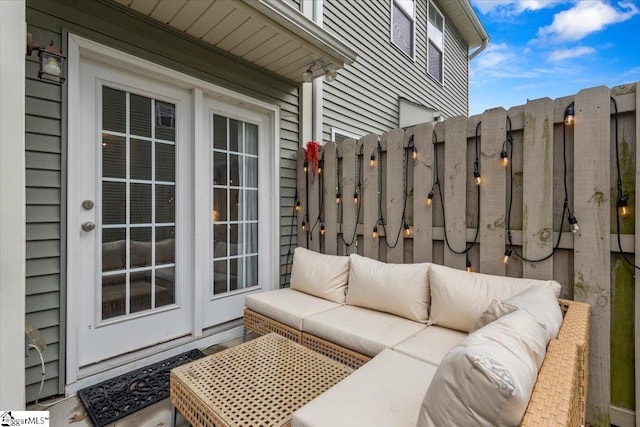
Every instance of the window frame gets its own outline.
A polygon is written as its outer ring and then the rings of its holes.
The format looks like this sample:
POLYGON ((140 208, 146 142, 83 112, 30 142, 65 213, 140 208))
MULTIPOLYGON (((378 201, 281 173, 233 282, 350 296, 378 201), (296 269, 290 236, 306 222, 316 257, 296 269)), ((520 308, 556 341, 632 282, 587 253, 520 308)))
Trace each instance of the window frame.
POLYGON ((426 64, 426 72, 428 76, 440 84, 444 86, 445 51, 445 42, 446 20, 444 15, 434 3, 433 1, 429 1, 428 4, 427 17, 426 64), (430 70, 430 55, 431 43, 433 46, 441 55, 440 74, 440 78, 432 74, 430 70), (437 28, 436 24, 431 21, 430 16, 433 9, 442 20, 442 29, 437 28), (434 37, 435 34, 439 37, 434 37))
POLYGON ((331 127, 331 141, 335 142, 337 144, 341 143, 340 142, 336 142, 336 139, 335 140, 336 135, 340 135, 346 137, 342 140, 352 138, 357 140, 361 138, 362 136, 339 128, 333 127, 331 127))
POLYGON ((406 9, 399 0, 390 0, 390 41, 392 45, 408 58, 415 62, 416 50, 416 0, 407 0, 412 2, 413 10, 411 16, 404 12, 406 9), (395 12, 396 6, 411 22, 411 54, 407 54, 402 47, 399 46, 394 39, 394 26, 395 12))

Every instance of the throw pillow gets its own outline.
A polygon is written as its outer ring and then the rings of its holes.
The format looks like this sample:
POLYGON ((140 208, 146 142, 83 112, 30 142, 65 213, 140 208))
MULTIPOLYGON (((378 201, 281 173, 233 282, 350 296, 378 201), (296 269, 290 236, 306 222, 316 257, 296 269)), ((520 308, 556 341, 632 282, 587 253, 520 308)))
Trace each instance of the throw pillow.
POLYGON ((518 307, 499 300, 494 299, 489 306, 483 313, 478 320, 474 326, 470 329, 469 333, 472 333, 486 325, 505 315, 515 311, 518 307))
POLYGON ((303 292, 322 298, 339 303, 344 304, 345 300, 345 295, 349 274, 349 257, 345 256, 340 256, 328 255, 306 249, 301 247, 297 247, 294 252, 293 263, 290 284, 291 288, 303 292))

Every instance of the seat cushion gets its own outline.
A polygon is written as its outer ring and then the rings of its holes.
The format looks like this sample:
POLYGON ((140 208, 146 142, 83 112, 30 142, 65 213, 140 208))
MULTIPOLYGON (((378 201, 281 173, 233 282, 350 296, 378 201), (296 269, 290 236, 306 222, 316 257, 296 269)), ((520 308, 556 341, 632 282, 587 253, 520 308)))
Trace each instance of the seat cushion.
POLYGON ((424 324, 386 313, 349 305, 305 317, 303 323, 303 331, 366 355, 374 356, 386 348, 390 348, 425 328, 424 324))
POLYGON ((561 288, 558 282, 551 280, 543 280, 516 278, 470 272, 434 264, 429 267, 429 282, 431 293, 431 308, 429 323, 465 332, 469 332, 494 299, 505 300, 530 287, 539 286, 551 288, 557 298, 561 288))
POLYGON ((489 324, 470 335, 451 350, 442 361, 425 395, 421 408, 417 427, 450 426, 512 426, 520 424, 530 398, 546 349, 546 328, 526 311, 519 309, 489 324))
POLYGON ((435 367, 394 351, 387 349, 349 376, 295 412, 292 418, 292 427, 324 427, 328 426, 371 427, 415 427, 422 399, 428 386, 436 371, 435 367))
POLYGON ((276 290, 246 295, 245 306, 254 311, 298 330, 302 330, 303 319, 307 316, 342 306, 340 304, 320 298, 289 288, 285 288, 276 290))
POLYGON ((427 323, 430 294, 428 278, 428 271, 430 263, 398 264, 385 263, 355 254, 350 254, 349 281, 346 299, 347 304, 394 314, 414 321, 427 323))
POLYGON ((343 256, 328 255, 306 249, 301 247, 297 247, 294 252, 293 263, 290 282, 291 288, 331 301, 343 304, 345 301, 345 296, 349 273, 349 257, 343 256))
POLYGON ((428 327, 393 347, 394 350, 428 363, 438 366, 449 350, 467 337, 466 333, 433 325, 428 327))

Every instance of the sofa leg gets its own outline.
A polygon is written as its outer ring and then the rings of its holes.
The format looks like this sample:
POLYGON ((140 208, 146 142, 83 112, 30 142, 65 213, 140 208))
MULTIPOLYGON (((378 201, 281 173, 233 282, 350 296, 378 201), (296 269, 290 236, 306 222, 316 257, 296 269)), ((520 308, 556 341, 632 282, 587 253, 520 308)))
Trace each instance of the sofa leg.
POLYGON ((245 327, 243 327, 243 337, 242 341, 243 343, 247 341, 248 329, 245 327))

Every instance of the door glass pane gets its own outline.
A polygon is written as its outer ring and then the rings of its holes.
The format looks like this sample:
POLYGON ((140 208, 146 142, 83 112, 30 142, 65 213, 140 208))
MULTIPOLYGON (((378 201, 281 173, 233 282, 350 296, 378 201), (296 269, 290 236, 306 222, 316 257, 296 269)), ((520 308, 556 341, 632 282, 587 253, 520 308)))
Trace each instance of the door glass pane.
POLYGON ((259 130, 256 125, 214 114, 213 121, 213 133, 211 137, 213 189, 212 223, 213 229, 213 261, 212 296, 257 285, 259 215, 258 204, 258 153, 259 149, 258 138, 259 130))
POLYGON ((122 137, 107 134, 103 134, 102 139, 102 163, 103 177, 119 178, 123 179, 126 178, 126 139, 122 137))
POLYGON ((147 141, 131 139, 130 160, 130 178, 140 180, 152 180, 151 143, 147 141))
POLYGON ((102 274, 101 292, 102 320, 175 304, 175 182, 175 105, 147 97, 103 86, 102 122, 102 194, 101 198, 102 274))

